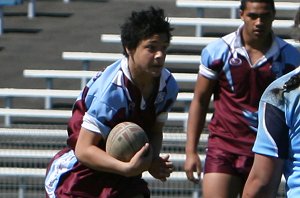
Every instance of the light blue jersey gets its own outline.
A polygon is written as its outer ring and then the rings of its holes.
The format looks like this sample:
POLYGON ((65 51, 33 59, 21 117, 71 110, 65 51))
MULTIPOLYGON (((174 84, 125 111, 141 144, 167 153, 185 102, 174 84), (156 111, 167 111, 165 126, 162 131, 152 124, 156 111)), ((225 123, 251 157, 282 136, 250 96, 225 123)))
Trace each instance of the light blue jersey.
POLYGON ((265 91, 260 102, 259 111, 259 121, 257 137, 253 149, 254 152, 260 154, 285 159, 284 174, 286 181, 286 186, 287 196, 291 198, 300 197, 300 100, 300 86, 289 91, 282 92, 284 84, 293 76, 300 73, 300 66, 298 68, 273 82, 265 91))
MULTIPOLYGON (((91 197, 91 195, 100 194, 102 189, 109 188, 109 184, 114 183, 121 185, 126 182, 130 183, 134 178, 138 188, 131 190, 140 190, 137 184, 141 185, 144 182, 138 177, 125 177, 118 175, 99 171, 95 171, 78 162, 74 152, 77 140, 81 127, 100 134, 105 140, 110 131, 116 124, 126 121, 131 121, 141 126, 150 138, 153 134, 152 128, 157 123, 164 123, 167 119, 167 115, 176 100, 178 92, 178 87, 175 79, 167 69, 162 70, 158 85, 152 96, 145 100, 140 91, 132 81, 128 67, 128 62, 125 57, 113 63, 89 81, 77 99, 73 107, 73 113, 68 125, 68 133, 69 137, 67 141, 68 147, 56 154, 49 165, 45 181, 45 186, 48 197, 56 198, 55 194, 59 194, 62 192, 77 195, 71 197, 91 197), (88 193, 81 190, 88 186, 90 188, 88 193)), ((99 147, 105 150, 105 141, 99 142, 99 147)), ((98 195, 92 197, 107 197, 98 195)))

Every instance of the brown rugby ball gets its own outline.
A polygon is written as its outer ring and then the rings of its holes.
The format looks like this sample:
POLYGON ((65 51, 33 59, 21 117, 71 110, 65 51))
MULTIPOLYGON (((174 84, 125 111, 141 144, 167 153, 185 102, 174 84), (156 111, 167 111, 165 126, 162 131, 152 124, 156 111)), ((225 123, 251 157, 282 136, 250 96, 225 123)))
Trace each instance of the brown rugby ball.
POLYGON ((122 161, 127 162, 133 157, 135 153, 141 149, 145 144, 149 142, 147 135, 143 129, 138 125, 132 122, 123 122, 118 124, 110 131, 106 143, 106 152, 110 155, 117 159, 122 161))

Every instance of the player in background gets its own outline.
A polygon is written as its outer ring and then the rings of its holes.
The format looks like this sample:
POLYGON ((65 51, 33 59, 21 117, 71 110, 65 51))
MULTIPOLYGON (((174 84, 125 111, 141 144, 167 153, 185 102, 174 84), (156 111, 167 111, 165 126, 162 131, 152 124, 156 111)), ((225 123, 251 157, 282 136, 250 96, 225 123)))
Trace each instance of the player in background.
POLYGON ((150 197, 150 192, 146 183, 141 177, 142 172, 147 171, 155 178, 165 182, 173 170, 173 164, 169 160, 169 156, 159 156, 162 143, 162 130, 168 114, 177 96, 178 88, 176 81, 169 71, 164 67, 166 52, 170 42, 172 29, 165 17, 163 9, 150 7, 148 10, 134 11, 121 27, 121 39, 125 57, 113 63, 88 82, 86 86, 74 104, 72 117, 68 125, 68 133, 69 137, 67 141, 68 147, 59 152, 51 161, 48 167, 45 182, 45 186, 47 197, 67 198, 72 197, 97 198, 136 197, 150 197), (105 151, 105 143, 110 130, 117 124, 125 121, 134 122, 143 128, 148 135, 149 141, 129 162, 122 162, 108 155, 105 151))
POLYGON ((204 176, 202 188, 203 198, 232 198, 241 195, 244 185, 251 168, 254 156, 252 149, 257 130, 257 114, 260 97, 267 86, 277 78, 290 71, 300 64, 300 57, 297 49, 275 35, 272 30, 272 24, 276 13, 273 0, 241 0, 240 17, 243 23, 236 32, 231 33, 206 46, 202 51, 199 73, 194 92, 194 97, 191 103, 188 120, 185 169, 187 177, 190 181, 198 182, 202 169, 197 150, 199 139, 205 124, 205 119, 212 94, 214 98, 214 115, 208 126, 209 135, 205 163, 203 169, 204 176), (194 172, 198 173, 198 179, 193 176, 194 172))
MULTIPOLYGON (((276 197, 283 172, 286 180, 286 191, 287 197, 291 198, 300 197, 300 116, 300 66, 298 68, 273 82, 265 91, 261 99, 259 107, 259 124, 257 136, 253 149, 255 156, 253 165, 244 189, 243 198, 265 197, 263 198, 276 197)), ((300 6, 298 12, 295 18, 295 24, 293 29, 293 33, 296 39, 300 41, 300 6)))

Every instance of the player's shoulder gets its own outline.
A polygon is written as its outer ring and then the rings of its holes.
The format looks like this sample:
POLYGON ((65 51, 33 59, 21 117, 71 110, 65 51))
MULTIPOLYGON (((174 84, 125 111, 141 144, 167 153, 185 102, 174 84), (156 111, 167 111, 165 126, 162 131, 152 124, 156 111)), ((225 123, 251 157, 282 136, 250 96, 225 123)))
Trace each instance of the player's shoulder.
POLYGON ((89 87, 89 91, 88 94, 97 96, 102 95, 111 85, 112 87, 113 82, 116 81, 117 76, 123 76, 119 74, 121 72, 120 61, 117 61, 115 62, 104 69, 98 77, 93 79, 93 81, 89 87))
POLYGON ((204 49, 205 52, 205 50, 208 51, 219 51, 221 50, 225 52, 226 51, 229 49, 228 46, 224 40, 223 37, 221 38, 219 38, 213 41, 207 45, 204 49), (216 50, 217 49, 219 50, 216 50))
POLYGON ((292 45, 283 39, 277 36, 275 36, 273 40, 273 43, 271 48, 270 49, 270 53, 269 54, 273 55, 276 59, 276 61, 284 63, 287 66, 293 67, 294 68, 300 65, 300 53, 297 48, 292 45))
POLYGON ((202 54, 203 56, 207 56, 218 57, 218 56, 222 57, 223 54, 227 54, 230 49, 230 48, 235 41, 237 37, 236 32, 232 32, 232 33, 226 35, 215 40, 210 43, 202 50, 202 54))
POLYGON ((290 53, 297 54, 299 55, 300 53, 297 48, 283 39, 277 36, 276 35, 274 39, 278 46, 281 50, 281 52, 290 53))

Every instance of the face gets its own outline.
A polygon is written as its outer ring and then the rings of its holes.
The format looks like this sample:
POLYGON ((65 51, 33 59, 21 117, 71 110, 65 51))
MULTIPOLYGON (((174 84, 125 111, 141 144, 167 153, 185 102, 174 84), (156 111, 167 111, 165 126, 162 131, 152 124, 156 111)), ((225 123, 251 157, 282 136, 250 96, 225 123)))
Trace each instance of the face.
POLYGON ((129 66, 132 72, 139 75, 139 76, 144 75, 155 77, 156 77, 160 76, 162 68, 163 68, 165 61, 166 55, 166 51, 169 45, 167 36, 164 34, 156 34, 152 36, 151 37, 141 41, 138 45, 136 49, 132 50, 127 50, 127 51, 129 55, 129 66))
POLYGON ((247 1, 245 10, 241 11, 240 15, 242 20, 244 21, 244 32, 249 38, 254 39, 263 39, 267 38, 270 34, 272 30, 272 23, 274 19, 275 15, 270 4, 263 2, 248 2, 247 1))

